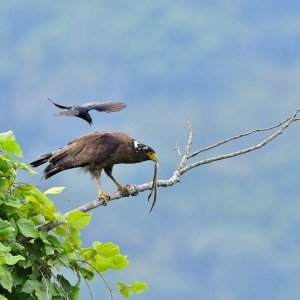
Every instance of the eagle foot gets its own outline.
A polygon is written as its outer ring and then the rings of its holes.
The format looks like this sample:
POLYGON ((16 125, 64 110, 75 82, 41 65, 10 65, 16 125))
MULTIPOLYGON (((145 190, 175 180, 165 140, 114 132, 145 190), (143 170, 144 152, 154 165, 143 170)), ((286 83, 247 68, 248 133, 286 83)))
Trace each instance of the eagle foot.
POLYGON ((127 197, 131 195, 130 194, 128 187, 129 189, 129 185, 127 184, 124 186, 120 186, 119 185, 118 190, 122 195, 123 196, 127 197))
POLYGON ((110 198, 110 196, 106 194, 100 193, 102 194, 99 194, 98 200, 103 200, 103 206, 106 206, 108 202, 108 201, 110 198))

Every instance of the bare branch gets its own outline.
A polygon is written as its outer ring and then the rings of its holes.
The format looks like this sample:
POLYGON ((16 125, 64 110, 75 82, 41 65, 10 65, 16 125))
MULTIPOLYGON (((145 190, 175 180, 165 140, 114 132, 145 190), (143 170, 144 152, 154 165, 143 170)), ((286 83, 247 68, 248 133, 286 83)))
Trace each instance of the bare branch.
MULTIPOLYGON (((292 116, 287 119, 284 121, 273 127, 274 128, 281 126, 275 133, 265 139, 260 143, 251 147, 247 148, 227 154, 222 155, 207 159, 205 159, 189 165, 185 167, 180 170, 180 173, 183 174, 191 169, 199 166, 202 165, 216 161, 234 157, 240 155, 256 150, 264 146, 273 140, 278 136, 283 133, 284 130, 289 127, 291 123, 297 120, 297 115, 300 110, 300 109, 297 109, 292 116)), ((272 129, 272 127, 271 127, 269 128, 263 130, 268 130, 272 129)), ((240 137, 246 136, 245 135, 245 134, 240 135, 240 137)), ((232 138, 230 139, 232 140, 236 137, 232 138)), ((256 131, 251 131, 254 132, 256 131)))
MULTIPOLYGON (((181 157, 181 159, 177 167, 169 179, 161 180, 157 180, 157 187, 169 187, 179 182, 182 175, 190 170, 199 166, 217 161, 234 157, 259 149, 271 142, 281 134, 294 122, 300 120, 297 116, 300 110, 298 108, 290 117, 274 126, 262 129, 256 129, 227 139, 208 147, 198 150, 191 154, 190 155, 193 135, 191 123, 188 121, 189 133, 188 141, 183 154, 181 154, 177 145, 176 148, 181 157), (202 160, 186 165, 189 159, 196 156, 200 153, 215 148, 233 140, 241 138, 256 132, 268 131, 277 128, 278 130, 257 144, 253 146, 229 153, 202 160)), ((142 192, 152 189, 153 181, 137 185, 130 185, 128 189, 131 196, 135 196, 142 192)), ((77 211, 87 212, 104 204, 103 199, 97 200, 99 199, 88 202, 72 211, 77 211)), ((60 225, 60 221, 56 221, 41 226, 38 230, 44 231, 48 231, 60 225)), ((126 197, 117 190, 115 193, 111 194, 108 202, 120 199, 126 197)), ((64 215, 67 216, 71 211, 70 211, 64 215)))
MULTIPOLYGON (((87 212, 89 211, 103 205, 105 203, 103 199, 97 199, 86 203, 79 207, 64 214, 66 218, 70 212, 77 211, 87 212)), ((145 183, 138 185, 131 185, 127 187, 129 192, 131 196, 137 196, 138 194, 147 190, 151 190, 152 186, 152 180, 151 182, 145 183)), ((157 182, 157 186, 160 187, 167 187, 172 185, 180 181, 180 179, 178 175, 179 173, 174 171, 174 175, 169 179, 165 180, 158 180, 157 182)), ((39 228, 40 231, 48 231, 62 224, 60 221, 55 221, 48 223, 41 226, 39 228)), ((125 197, 121 192, 117 191, 110 195, 110 199, 107 200, 107 202, 112 202, 110 201, 118 200, 125 197)))
MULTIPOLYGON (((188 159, 189 159, 199 154, 200 153, 207 151, 220 146, 224 144, 243 137, 248 136, 254 133, 262 132, 271 130, 279 127, 285 123, 290 120, 291 117, 288 117, 287 119, 271 127, 260 129, 251 130, 251 131, 234 136, 226 139, 222 141, 216 143, 207 147, 200 149, 189 155, 188 159)), ((295 119, 292 121, 296 121, 300 120, 299 118, 294 118, 295 119)), ((296 115, 299 111, 299 108, 296 112, 296 115)))
POLYGON ((183 153, 181 161, 178 167, 178 169, 181 169, 185 164, 188 159, 188 155, 189 157, 191 147, 193 134, 192 131, 192 126, 190 121, 188 121, 189 132, 189 136, 187 144, 185 148, 184 155, 183 153))
POLYGON ((179 156, 183 156, 183 154, 181 152, 179 147, 177 143, 176 144, 174 148, 175 151, 176 149, 179 156))

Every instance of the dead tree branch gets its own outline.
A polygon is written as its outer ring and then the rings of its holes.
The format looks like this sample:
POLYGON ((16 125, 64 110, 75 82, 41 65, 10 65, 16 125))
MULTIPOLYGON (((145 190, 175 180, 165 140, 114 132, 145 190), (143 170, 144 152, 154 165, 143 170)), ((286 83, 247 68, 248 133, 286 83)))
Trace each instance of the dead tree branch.
MULTIPOLYGON (((190 155, 193 136, 192 126, 190 122, 188 122, 189 134, 187 143, 183 154, 177 145, 175 148, 181 158, 178 166, 169 179, 157 180, 157 187, 166 187, 171 186, 179 182, 182 175, 192 169, 200 166, 206 164, 221 160, 226 159, 245 154, 252 151, 259 149, 271 142, 284 132, 294 121, 299 121, 298 114, 300 109, 297 109, 292 115, 283 121, 271 127, 261 129, 257 129, 231 137, 207 147, 197 150, 190 155), (224 144, 250 135, 256 133, 274 130, 275 128, 277 130, 257 144, 247 148, 242 149, 229 153, 189 163, 190 159, 196 157, 201 153, 218 147, 224 144)), ((135 196, 147 190, 151 190, 152 186, 152 182, 135 185, 130 185, 128 189, 131 195, 135 196)), ((76 210, 86 212, 105 204, 102 199, 98 200, 98 199, 86 203, 83 205, 73 210, 76 210)), ((38 228, 43 231, 48 231, 62 224, 59 221, 46 224, 38 228)), ((110 195, 109 201, 117 200, 125 197, 118 191, 110 195)), ((66 216, 71 212, 69 212, 64 215, 66 216)))

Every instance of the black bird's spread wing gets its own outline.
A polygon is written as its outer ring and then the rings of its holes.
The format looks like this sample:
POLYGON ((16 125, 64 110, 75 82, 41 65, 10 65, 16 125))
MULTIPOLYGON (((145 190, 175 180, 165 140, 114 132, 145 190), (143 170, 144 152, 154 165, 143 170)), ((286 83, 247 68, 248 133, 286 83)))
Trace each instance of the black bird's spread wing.
POLYGON ((122 102, 91 102, 80 106, 88 111, 94 109, 100 112, 105 112, 107 113, 120 111, 128 106, 124 103, 122 102))
POLYGON ((49 101, 56 106, 61 109, 65 109, 66 110, 56 114, 54 115, 59 116, 76 116, 86 120, 90 125, 92 122, 91 116, 87 112, 94 109, 100 112, 107 112, 105 113, 116 112, 128 106, 125 103, 121 102, 91 102, 80 105, 66 106, 53 102, 49 97, 48 99, 49 101))
POLYGON ((53 102, 49 97, 48 99, 49 101, 56 106, 61 109, 70 109, 73 107, 69 106, 64 106, 60 104, 53 102))
POLYGON ((54 114, 54 116, 77 116, 79 115, 79 111, 75 109, 71 109, 73 110, 68 110, 62 111, 58 113, 54 114))

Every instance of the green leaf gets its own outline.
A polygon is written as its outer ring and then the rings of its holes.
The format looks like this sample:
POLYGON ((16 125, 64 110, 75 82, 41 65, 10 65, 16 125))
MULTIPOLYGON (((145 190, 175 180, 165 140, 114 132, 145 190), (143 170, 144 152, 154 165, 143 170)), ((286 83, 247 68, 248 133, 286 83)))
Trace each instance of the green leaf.
POLYGON ((99 255, 100 254, 101 254, 106 257, 110 257, 116 255, 120 253, 120 249, 119 246, 111 242, 105 243, 103 243, 96 241, 94 243, 93 241, 93 246, 99 255))
POLYGON ((6 198, 6 197, 5 193, 0 192, 0 200, 1 202, 5 200, 6 198))
POLYGON ((30 294, 33 292, 35 287, 39 287, 40 285, 40 283, 34 280, 30 280, 30 279, 26 281, 21 291, 22 292, 30 294))
POLYGON ((18 157, 22 157, 23 156, 22 151, 18 144, 16 143, 15 138, 15 137, 12 131, 9 131, 5 133, 0 133, 0 147, 5 151, 13 153, 14 155, 18 157))
POLYGON ((48 235, 48 232, 40 231, 38 231, 38 236, 42 241, 43 243, 47 245, 51 245, 51 242, 47 239, 48 235))
MULTIPOLYGON (((56 284, 52 282, 48 279, 43 278, 43 282, 46 287, 47 290, 49 295, 47 299, 50 299, 50 295, 52 296, 51 299, 55 299, 56 296, 60 296, 61 294, 58 290, 58 288, 56 284)), ((63 298, 59 297, 60 300, 63 298)))
POLYGON ((47 245, 45 245, 45 251, 46 255, 53 255, 54 253, 55 248, 51 246, 47 245))
POLYGON ((29 184, 21 184, 17 186, 18 187, 14 189, 13 192, 12 191, 14 197, 20 199, 24 199, 24 197, 30 194, 33 189, 34 191, 35 187, 33 185, 29 184))
POLYGON ((55 214, 54 212, 54 216, 56 220, 62 223, 66 223, 67 222, 67 218, 61 213, 60 212, 56 212, 55 214))
POLYGON ((131 287, 124 283, 119 281, 117 281, 117 283, 119 286, 119 291, 122 296, 126 298, 129 298, 131 295, 132 294, 131 287))
POLYGON ((79 285, 78 287, 77 285, 73 287, 71 292, 70 295, 70 300, 80 300, 80 290, 79 285))
POLYGON ((82 276, 88 280, 89 280, 89 281, 93 279, 94 275, 94 272, 81 267, 79 270, 82 276))
POLYGON ((2 229, 6 228, 11 227, 11 223, 8 222, 8 221, 0 219, 0 229, 2 229))
POLYGON ((7 266, 8 265, 13 265, 17 263, 17 262, 21 260, 25 260, 25 258, 23 256, 19 255, 14 256, 9 253, 8 252, 5 256, 7 266))
POLYGON ((53 187, 49 189, 44 192, 44 195, 53 194, 59 194, 66 188, 64 187, 53 187))
POLYGON ((6 245, 2 245, 4 244, 0 242, 0 251, 1 253, 6 252, 10 252, 11 250, 11 248, 9 247, 4 246, 6 245))
POLYGON ((51 295, 48 294, 49 291, 42 282, 36 279, 37 280, 32 280, 30 279, 26 281, 21 291, 21 292, 26 293, 31 295, 34 293, 37 297, 37 299, 49 299, 49 295, 51 300, 51 295))
POLYGON ((81 256, 83 260, 87 260, 93 257, 97 254, 96 250, 91 248, 84 248, 86 249, 81 249, 83 250, 79 251, 79 255, 81 256))
POLYGON ((17 162, 17 166, 22 169, 29 172, 33 175, 35 175, 39 173, 37 172, 31 168, 27 165, 21 162, 17 162))
POLYGON ((25 248, 25 247, 18 243, 13 242, 9 244, 11 245, 10 246, 12 250, 14 253, 23 251, 25 248))
POLYGON ((0 295, 0 300, 8 300, 8 298, 7 298, 2 295, 0 295))
POLYGON ((11 228, 0 229, 0 240, 6 240, 10 239, 14 237, 14 233, 15 229, 13 227, 9 227, 11 228))
POLYGON ((54 215, 56 212, 56 210, 53 203, 49 198, 36 188, 32 188, 29 193, 26 197, 27 201, 35 206, 36 210, 37 210, 46 217, 48 221, 50 221, 54 220, 54 215))
POLYGON ((22 218, 17 221, 17 223, 18 227, 21 233, 22 234, 26 237, 36 238, 39 236, 39 232, 35 226, 35 225, 32 221, 22 218))
POLYGON ((14 236, 15 228, 11 226, 11 225, 8 221, 0 219, 0 240, 3 240, 12 238, 14 236))
POLYGON ((71 259, 70 256, 64 255, 60 255, 58 258, 58 260, 63 264, 61 265, 67 266, 71 265, 70 264, 71 259))
POLYGON ((82 242, 79 237, 80 237, 80 233, 79 230, 73 227, 70 230, 69 239, 68 237, 68 242, 72 244, 74 248, 79 250, 81 247, 82 242))
POLYGON ((19 262, 18 265, 25 269, 33 266, 36 262, 36 257, 32 255, 32 256, 27 257, 26 260, 22 261, 19 262))
POLYGON ((59 226, 60 227, 55 228, 54 233, 55 231, 55 234, 61 237, 62 237, 66 238, 68 235, 67 229, 66 231, 63 227, 59 226))
POLYGON ((62 246, 62 244, 60 240, 54 236, 49 234, 48 234, 47 238, 55 248, 61 248, 62 246))
POLYGON ((89 224, 91 218, 91 214, 88 214, 81 211, 73 211, 68 214, 67 219, 71 225, 78 229, 81 229, 85 227, 89 224))
POLYGON ((57 275, 57 280, 59 283, 61 288, 64 292, 65 293, 71 297, 68 299, 72 300, 76 300, 79 299, 79 288, 76 286, 72 286, 68 280, 63 276, 61 275, 57 275))
POLYGON ((112 268, 112 264, 109 258, 106 258, 102 256, 97 254, 91 259, 92 265, 98 272, 105 272, 112 268))
POLYGON ((12 291, 13 282, 12 277, 10 272, 4 268, 3 267, 4 274, 0 276, 0 284, 2 287, 10 292, 12 291))
POLYGON ((16 208, 20 208, 22 205, 19 201, 15 199, 10 197, 11 198, 7 198, 4 202, 5 205, 11 207, 16 208))
POLYGON ((1 158, 5 161, 11 164, 15 164, 16 162, 12 156, 6 153, 2 155, 1 158))
POLYGON ((0 171, 4 174, 6 175, 10 169, 10 166, 3 157, 4 157, 4 155, 0 155, 0 171))
POLYGON ((127 285, 127 284, 123 282, 117 281, 117 283, 119 286, 119 291, 125 298, 129 298, 133 293, 138 294, 144 291, 149 289, 148 285, 145 283, 139 282, 135 282, 131 285, 127 285))
POLYGON ((135 281, 132 285, 132 289, 133 293, 138 294, 146 290, 149 290, 149 286, 145 283, 136 281, 136 283, 135 281))
POLYGON ((13 282, 13 286, 15 287, 19 285, 21 286, 22 284, 22 287, 27 279, 26 276, 24 276, 23 272, 11 272, 11 274, 13 282))
POLYGON ((122 269, 128 266, 129 263, 127 257, 121 254, 118 254, 114 256, 110 258, 110 259, 112 266, 113 269, 118 270, 122 269))

